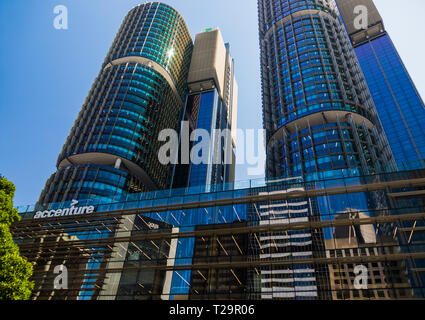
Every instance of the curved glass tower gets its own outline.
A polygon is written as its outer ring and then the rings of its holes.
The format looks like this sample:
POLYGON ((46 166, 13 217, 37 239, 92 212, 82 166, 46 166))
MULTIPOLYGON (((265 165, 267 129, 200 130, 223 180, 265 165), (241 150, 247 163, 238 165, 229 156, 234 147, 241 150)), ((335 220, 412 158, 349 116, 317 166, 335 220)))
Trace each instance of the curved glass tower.
POLYGON ((392 155, 375 110, 374 105, 353 49, 339 18, 337 9, 334 1, 314 0, 258 0, 259 12, 264 126, 267 131, 267 155, 266 176, 270 178, 288 176, 303 176, 308 180, 316 180, 352 172, 357 174, 361 170, 375 172, 392 160, 392 155))
POLYGON ((133 8, 127 15, 103 64, 99 75, 95 81, 61 152, 57 162, 58 171, 49 178, 40 198, 39 203, 48 203, 95 198, 108 200, 125 198, 128 193, 139 192, 166 188, 170 179, 170 167, 161 164, 158 159, 158 152, 161 145, 157 136, 162 129, 177 128, 183 107, 186 93, 186 84, 193 44, 185 22, 178 12, 169 6, 161 3, 151 2, 133 8))

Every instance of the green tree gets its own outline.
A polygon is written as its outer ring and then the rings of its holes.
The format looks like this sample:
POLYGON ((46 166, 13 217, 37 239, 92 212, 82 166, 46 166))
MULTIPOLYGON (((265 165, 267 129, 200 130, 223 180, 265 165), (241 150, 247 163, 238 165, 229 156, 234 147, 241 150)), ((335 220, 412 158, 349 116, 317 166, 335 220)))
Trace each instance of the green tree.
POLYGON ((25 300, 29 299, 34 285, 29 279, 32 275, 33 271, 32 265, 24 258, 20 256, 19 248, 14 242, 10 230, 11 224, 19 221, 20 217, 17 210, 13 206, 13 200, 16 188, 10 181, 0 176, 0 300, 25 300))

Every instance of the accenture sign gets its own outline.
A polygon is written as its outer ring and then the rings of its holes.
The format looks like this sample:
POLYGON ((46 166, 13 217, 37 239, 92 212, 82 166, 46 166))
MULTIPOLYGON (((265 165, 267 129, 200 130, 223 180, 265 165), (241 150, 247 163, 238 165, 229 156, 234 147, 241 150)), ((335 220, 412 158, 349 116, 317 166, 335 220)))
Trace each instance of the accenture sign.
POLYGON ((35 213, 34 219, 40 219, 57 217, 70 216, 79 215, 90 214, 96 211, 94 206, 77 207, 76 205, 78 205, 78 201, 74 200, 73 200, 70 208, 68 208, 53 210, 39 211, 35 213))

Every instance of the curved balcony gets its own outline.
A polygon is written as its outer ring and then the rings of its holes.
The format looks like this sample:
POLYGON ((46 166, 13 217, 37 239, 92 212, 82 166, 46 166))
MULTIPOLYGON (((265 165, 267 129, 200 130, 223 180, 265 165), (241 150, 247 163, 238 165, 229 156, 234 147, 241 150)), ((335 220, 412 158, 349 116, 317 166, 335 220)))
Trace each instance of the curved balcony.
POLYGON ((313 15, 331 15, 336 18, 335 6, 332 6, 322 0, 304 0, 292 1, 288 0, 274 1, 269 1, 260 1, 260 25, 262 26, 261 30, 263 37, 267 37, 273 28, 280 26, 289 21, 299 17, 313 15))
POLYGON ((116 169, 112 167, 92 164, 85 164, 61 168, 54 174, 48 180, 40 198, 39 204, 44 204, 67 201, 71 201, 75 199, 81 200, 97 198, 100 201, 110 202, 113 199, 117 200, 126 198, 130 183, 133 179, 131 174, 123 170, 116 169))

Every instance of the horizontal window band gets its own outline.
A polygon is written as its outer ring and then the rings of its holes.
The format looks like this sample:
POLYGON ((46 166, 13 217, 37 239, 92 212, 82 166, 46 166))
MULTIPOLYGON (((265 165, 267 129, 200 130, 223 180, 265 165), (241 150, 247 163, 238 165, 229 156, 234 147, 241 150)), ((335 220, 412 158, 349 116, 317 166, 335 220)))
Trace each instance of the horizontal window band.
POLYGON ((178 101, 180 105, 183 105, 183 101, 179 94, 174 82, 174 81, 168 71, 158 63, 146 58, 138 56, 129 56, 114 60, 110 62, 105 66, 104 71, 105 71, 114 66, 129 63, 138 63, 148 67, 154 70, 164 77, 164 78, 170 86, 178 101))

